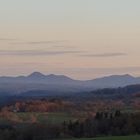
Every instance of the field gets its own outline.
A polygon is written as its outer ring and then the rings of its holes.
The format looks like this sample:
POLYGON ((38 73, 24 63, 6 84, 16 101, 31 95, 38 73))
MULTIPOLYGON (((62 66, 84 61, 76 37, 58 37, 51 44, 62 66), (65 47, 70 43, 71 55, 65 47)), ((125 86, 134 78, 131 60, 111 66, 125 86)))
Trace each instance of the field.
POLYGON ((77 119, 73 116, 67 113, 62 113, 56 112, 58 113, 17 113, 17 117, 18 115, 20 119, 21 118, 24 122, 28 122, 28 119, 29 121, 31 117, 34 116, 37 118, 37 122, 45 124, 59 124, 64 122, 65 120, 66 122, 70 120, 75 120, 77 119))
POLYGON ((140 140, 140 136, 122 136, 120 137, 111 137, 97 138, 90 138, 76 139, 67 139, 70 140, 140 140))

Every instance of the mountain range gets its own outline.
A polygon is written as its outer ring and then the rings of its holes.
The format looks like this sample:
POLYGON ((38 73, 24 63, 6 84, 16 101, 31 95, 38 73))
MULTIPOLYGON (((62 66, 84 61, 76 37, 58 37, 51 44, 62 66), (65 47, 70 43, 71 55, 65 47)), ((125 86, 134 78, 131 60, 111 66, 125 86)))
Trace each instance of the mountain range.
POLYGON ((108 88, 112 88, 123 87, 129 85, 140 84, 140 77, 134 77, 130 75, 126 74, 127 75, 114 75, 106 77, 89 80, 75 80, 64 75, 53 75, 55 74, 46 75, 39 72, 33 72, 33 73, 27 76, 10 77, 4 76, 0 77, 0 94, 4 92, 4 93, 7 92, 11 94, 18 94, 34 90, 43 90, 41 91, 47 90, 48 92, 63 93, 73 93, 78 92, 91 91, 97 89, 108 88))

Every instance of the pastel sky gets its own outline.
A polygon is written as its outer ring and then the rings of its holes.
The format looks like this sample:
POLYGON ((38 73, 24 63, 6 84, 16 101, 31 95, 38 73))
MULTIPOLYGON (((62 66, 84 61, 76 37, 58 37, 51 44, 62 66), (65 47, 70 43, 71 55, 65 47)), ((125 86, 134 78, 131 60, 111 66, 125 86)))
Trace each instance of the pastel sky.
POLYGON ((140 4, 140 0, 0 0, 0 75, 20 75, 24 74, 26 75, 34 71, 39 71, 48 74, 52 73, 59 74, 64 74, 76 79, 90 79, 107 75, 120 74, 131 74, 135 76, 140 76, 140 4))

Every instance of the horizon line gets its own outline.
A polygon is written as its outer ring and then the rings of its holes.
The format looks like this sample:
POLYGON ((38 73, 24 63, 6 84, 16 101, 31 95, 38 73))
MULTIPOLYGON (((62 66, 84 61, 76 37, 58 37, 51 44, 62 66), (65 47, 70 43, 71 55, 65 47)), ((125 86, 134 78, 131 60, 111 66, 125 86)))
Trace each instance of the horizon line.
POLYGON ((12 78, 23 77, 21 76, 26 77, 28 77, 33 74, 36 73, 41 74, 45 76, 53 75, 56 76, 65 76, 73 80, 85 81, 98 79, 103 78, 105 78, 113 76, 129 76, 134 78, 138 78, 140 76, 135 76, 131 74, 125 73, 127 74, 123 73, 125 74, 111 74, 98 77, 90 79, 84 79, 86 80, 81 79, 77 79, 72 77, 65 74, 57 74, 51 73, 47 74, 43 72, 35 71, 32 72, 28 74, 24 74, 14 75, 0 75, 0 78, 5 77, 6 78, 10 77, 8 78, 12 78))

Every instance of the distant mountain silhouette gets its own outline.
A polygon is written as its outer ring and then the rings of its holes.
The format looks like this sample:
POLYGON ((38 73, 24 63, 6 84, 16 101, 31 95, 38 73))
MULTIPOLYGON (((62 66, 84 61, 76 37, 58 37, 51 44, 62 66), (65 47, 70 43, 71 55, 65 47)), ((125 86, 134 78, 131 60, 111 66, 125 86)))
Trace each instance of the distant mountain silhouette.
POLYGON ((127 75, 114 75, 106 77, 94 79, 92 80, 84 80, 86 81, 75 80, 64 75, 56 75, 54 74, 46 75, 39 72, 34 72, 27 76, 9 77, 5 77, 7 76, 0 77, 0 91, 7 92, 11 92, 12 94, 24 92, 32 90, 46 90, 54 92, 64 93, 71 92, 78 92, 91 91, 97 89, 108 88, 112 88, 123 87, 129 85, 140 84, 140 77, 134 77, 130 75, 126 74, 127 75))
POLYGON ((56 74, 45 75, 39 72, 33 72, 33 73, 26 77, 24 80, 26 79, 31 80, 40 80, 40 82, 44 82, 45 84, 45 82, 50 83, 59 83, 59 84, 64 82, 65 84, 71 82, 72 82, 76 81, 66 76, 62 75, 54 75, 56 74))
POLYGON ((27 77, 27 78, 36 79, 41 79, 47 77, 45 75, 39 72, 34 72, 28 76, 27 77))
POLYGON ((106 77, 96 79, 92 80, 85 81, 91 86, 91 85, 95 85, 93 86, 100 88, 117 87, 121 87, 133 84, 139 84, 140 82, 140 78, 138 78, 140 77, 136 78, 130 75, 126 74, 127 75, 114 75, 106 77))

